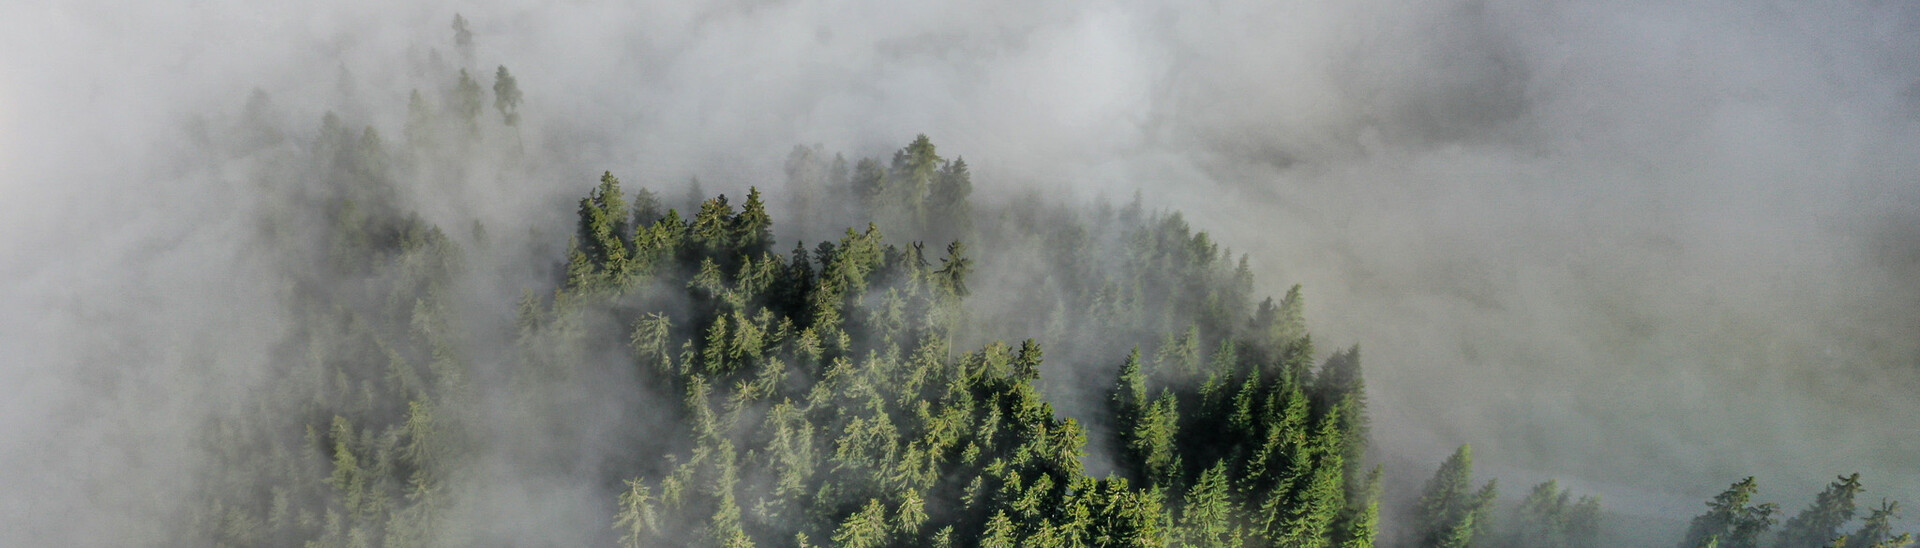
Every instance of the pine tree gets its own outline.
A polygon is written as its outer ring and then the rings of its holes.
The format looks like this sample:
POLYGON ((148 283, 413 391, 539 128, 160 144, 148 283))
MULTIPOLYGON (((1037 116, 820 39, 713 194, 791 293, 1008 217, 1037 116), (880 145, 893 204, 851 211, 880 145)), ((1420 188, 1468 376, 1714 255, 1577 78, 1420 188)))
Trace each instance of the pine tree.
POLYGON ((1133 445, 1135 434, 1144 418, 1148 405, 1147 390, 1145 376, 1141 370, 1139 350, 1135 347, 1120 368, 1113 388, 1109 392, 1109 412, 1114 422, 1115 443, 1124 456, 1126 469, 1138 472, 1141 466, 1136 460, 1133 445))
POLYGON ((872 215, 882 208, 883 197, 888 193, 888 175, 885 168, 875 160, 867 158, 859 161, 854 168, 851 184, 854 195, 864 207, 868 215, 872 215))
POLYGON ((733 259, 737 258, 730 250, 734 249, 737 228, 733 219, 733 211, 724 194, 703 202, 691 222, 689 237, 701 256, 723 260, 729 263, 722 266, 732 267, 733 259))
POLYGON ((860 511, 855 513, 842 522, 832 537, 835 548, 878 548, 886 545, 889 538, 884 506, 879 499, 871 499, 860 511))
POLYGON ((927 201, 928 219, 926 236, 936 243, 956 241, 965 238, 971 233, 972 210, 969 198, 973 190, 971 175, 963 157, 943 166, 933 181, 927 201))
POLYGON ((483 104, 481 99, 482 89, 478 83, 471 77, 465 69, 460 69, 451 102, 456 114, 471 128, 477 129, 476 123, 483 104))
POLYGON ((1462 445, 1439 469, 1426 485, 1416 507, 1415 528, 1415 545, 1425 548, 1466 548, 1483 532, 1488 523, 1487 516, 1494 500, 1495 484, 1491 480, 1477 492, 1472 492, 1472 455, 1470 446, 1462 445))
POLYGON ((1358 497, 1350 496, 1348 515, 1341 520, 1342 527, 1337 533, 1336 539, 1338 548, 1372 548, 1375 544, 1379 526, 1379 501, 1381 489, 1380 485, 1382 468, 1376 465, 1367 475, 1358 497))
POLYGON ((793 227, 795 233, 805 236, 812 233, 818 215, 816 201, 828 187, 828 167, 823 159, 824 152, 819 145, 811 146, 795 145, 789 154, 785 163, 786 186, 785 190, 788 197, 788 226, 793 227))
POLYGON ((462 55, 463 59, 471 61, 473 54, 473 34, 470 30, 468 20, 456 12, 451 27, 455 34, 454 39, 456 48, 462 55))
POLYGON ((1587 495, 1575 501, 1570 490, 1560 489, 1556 481, 1550 480, 1535 486, 1517 508, 1507 536, 1507 545, 1515 547, 1567 548, 1572 547, 1586 548, 1596 545, 1598 532, 1599 499, 1587 495))
POLYGON ((970 293, 965 283, 965 279, 972 269, 972 260, 966 255, 966 247, 964 243, 956 240, 947 246, 947 256, 941 259, 942 267, 936 272, 939 285, 956 297, 967 297, 970 293))
POLYGON ((633 201, 631 225, 637 230, 646 229, 664 217, 662 206, 657 195, 648 188, 642 187, 636 190, 633 201))
POLYGON ((599 185, 579 204, 578 239, 585 257, 601 272, 605 273, 611 281, 621 281, 629 270, 630 251, 627 239, 632 232, 628 225, 630 214, 618 180, 608 172, 604 172, 599 185))
POLYGON ((1841 476, 1816 497, 1815 501, 1800 513, 1785 522, 1779 535, 1779 548, 1817 548, 1825 546, 1841 535, 1840 527, 1853 519, 1856 511, 1854 499, 1862 489, 1859 473, 1848 476, 1841 476))
POLYGON ((1198 548, 1222 548, 1239 546, 1243 540, 1237 523, 1226 461, 1221 461, 1202 473, 1192 488, 1188 490, 1180 514, 1178 539, 1181 545, 1198 548))
POLYGON ((773 242, 771 228, 773 223, 766 211, 759 190, 750 186, 748 197, 740 212, 734 219, 734 233, 731 253, 751 257, 757 257, 771 250, 773 242))
POLYGON ((1911 544, 1911 539, 1905 535, 1898 537, 1892 536, 1892 522, 1900 517, 1898 502, 1883 500, 1881 505, 1869 513, 1858 530, 1847 536, 1846 548, 1877 548, 1883 545, 1898 545, 1911 544))
POLYGON ((875 212, 885 225, 902 229, 921 236, 928 234, 927 198, 938 177, 940 168, 944 162, 936 153, 936 148, 923 133, 895 154, 889 173, 891 177, 881 198, 882 208, 875 212))
POLYGON ((650 488, 638 481, 628 480, 626 484, 628 489, 621 494, 618 501, 619 511, 616 515, 614 525, 615 530, 620 531, 619 544, 624 548, 640 548, 649 544, 645 541, 661 527, 653 504, 654 500, 650 488))
POLYGON ((497 69, 493 86, 495 97, 494 107, 502 113, 504 123, 509 126, 517 126, 519 119, 517 108, 522 101, 523 97, 518 87, 517 82, 504 65, 500 65, 497 69))
POLYGON ((1762 535, 1776 522, 1772 515, 1778 507, 1771 503, 1748 505, 1757 490, 1757 483, 1753 477, 1749 477, 1731 485, 1728 489, 1707 503, 1709 511, 1694 518, 1680 546, 1684 548, 1694 548, 1712 542, 1723 548, 1756 548, 1762 535))

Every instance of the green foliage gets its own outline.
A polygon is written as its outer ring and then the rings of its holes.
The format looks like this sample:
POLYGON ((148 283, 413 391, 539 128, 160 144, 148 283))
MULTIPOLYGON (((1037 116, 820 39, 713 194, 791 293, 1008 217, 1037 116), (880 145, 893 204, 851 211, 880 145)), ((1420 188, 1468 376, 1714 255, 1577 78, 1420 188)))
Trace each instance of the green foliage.
POLYGON ((1816 548, 1825 546, 1842 535, 1839 528, 1853 520, 1856 510, 1854 499, 1863 490, 1858 473, 1847 476, 1841 476, 1817 497, 1813 503, 1797 515, 1787 520, 1780 531, 1778 544, 1779 548, 1816 548))
MULTIPOLYGON (((612 405, 578 398, 592 382, 658 405, 645 414, 662 425, 597 467, 609 514, 593 534, 600 544, 730 546, 831 544, 835 546, 1371 546, 1377 525, 1377 480, 1358 480, 1365 423, 1356 352, 1339 353, 1316 373, 1303 322, 1282 341, 1253 314, 1250 273, 1176 214, 1077 217, 1039 202, 986 211, 973 208, 971 171, 964 160, 947 161, 920 135, 890 161, 827 159, 819 148, 797 148, 789 158, 788 180, 853 200, 848 212, 801 200, 795 212, 813 223, 855 219, 839 238, 775 253, 775 223, 756 187, 738 205, 694 191, 687 208, 666 209, 652 190, 626 188, 608 171, 578 201, 571 231, 533 233, 553 279, 495 303, 464 301, 490 285, 463 281, 462 246, 397 205, 396 181, 442 171, 501 134, 482 130, 480 87, 463 69, 442 100, 409 97, 406 143, 388 144, 373 130, 327 115, 311 148, 324 191, 287 201, 318 204, 321 230, 276 230, 297 272, 287 305, 302 319, 256 413, 224 419, 210 443, 225 469, 199 497, 194 545, 410 546, 474 544, 461 502, 476 460, 584 461, 577 447, 494 448, 497 417, 526 415, 536 428, 570 429, 568 409, 612 405), (1047 394, 1096 364, 1104 372, 1119 357, 1112 340, 1151 344, 1150 360, 1133 351, 1115 384, 1110 414, 1090 413, 1092 429, 1057 412, 1047 394), (1034 260, 1033 301, 1010 313, 999 296, 976 296, 975 270, 1013 260, 1034 260), (1092 453, 1116 456, 1116 474, 1097 478, 1082 467, 1092 453), (928 256, 928 242, 946 246, 942 257, 928 256), (499 369, 471 372, 470 360, 499 369)), ((494 106, 511 127, 523 100, 516 79, 501 65, 493 81, 494 106)), ((477 228, 465 242, 492 259, 501 251, 477 228)), ((471 46, 464 19, 456 20, 462 46, 471 46)))
POLYGON ((1476 491, 1472 487, 1472 455, 1470 446, 1462 445, 1436 472, 1426 485, 1416 507, 1415 544, 1423 547, 1446 548, 1465 548, 1472 545, 1476 537, 1483 536, 1488 526, 1488 517, 1495 498, 1495 483, 1491 480, 1476 491))
POLYGON ((1574 501, 1571 490, 1562 490, 1555 481, 1550 480, 1535 486, 1521 502, 1507 527, 1506 545, 1513 547, 1572 548, 1589 548, 1597 546, 1600 522, 1600 503, 1598 497, 1584 496, 1574 501))
POLYGON ((505 124, 509 126, 517 126, 519 118, 518 108, 523 100, 523 96, 517 84, 517 80, 512 76, 503 64, 497 68, 493 90, 495 94, 495 108, 501 112, 505 124))
POLYGON ((452 91, 450 102, 458 116, 471 127, 475 127, 479 115, 483 107, 482 96, 482 89, 477 81, 472 78, 465 69, 461 69, 455 87, 452 91))
MULTIPOLYGON (((328 112, 312 132, 272 128, 264 93, 248 99, 243 132, 305 154, 304 170, 267 189, 262 249, 286 269, 281 300, 291 321, 254 398, 209 420, 203 445, 214 465, 190 494, 192 525, 171 546, 477 546, 473 480, 499 464, 587 477, 611 511, 583 544, 635 546, 1019 546, 1372 547, 1381 528, 1381 468, 1367 463, 1367 399, 1358 346, 1322 356, 1309 333, 1302 287, 1258 302, 1251 267, 1176 212, 1153 211, 1137 196, 1124 206, 1069 207, 1036 194, 976 208, 968 162, 943 158, 925 134, 881 159, 848 160, 819 146, 795 147, 787 157, 783 237, 802 237, 788 254, 775 253, 775 224, 756 186, 736 205, 689 180, 687 199, 666 205, 651 189, 628 189, 609 171, 580 199, 571 231, 534 227, 523 242, 460 218, 456 238, 401 207, 399 196, 469 178, 476 158, 513 168, 518 135, 482 118, 484 90, 471 74, 444 66, 431 52, 431 94, 409 94, 402 142, 388 142, 371 124, 328 112), (492 297, 494 272, 475 277, 463 255, 512 259, 500 240, 524 244, 547 281, 492 297), (500 447, 503 416, 593 447, 500 447), (1057 414, 1053 403, 1089 400, 1083 381, 1113 374, 1104 404, 1057 414), (623 438, 603 439, 573 419, 621 416, 623 438)), ((1497 535, 1490 532, 1495 483, 1473 484, 1470 450, 1463 445, 1426 486, 1406 530, 1415 546, 1595 546, 1600 504, 1547 482, 1535 487, 1497 535)), ((1893 548, 1913 543, 1894 531, 1899 505, 1885 500, 1845 536, 1861 486, 1857 475, 1840 478, 1781 529, 1781 547, 1893 548)), ((1755 503, 1751 477, 1715 498, 1681 546, 1754 547, 1774 524, 1775 505, 1755 503)), ((491 91, 505 127, 518 126, 523 95, 514 76, 500 64, 491 91)), ((461 66, 475 66, 472 29, 456 14, 453 25, 461 66)))
MULTIPOLYGON (((634 256, 658 257, 648 276, 685 280, 666 284, 604 283, 605 302, 629 302, 665 288, 684 288, 696 309, 680 313, 688 323, 651 311, 630 322, 628 342, 642 370, 658 372, 664 385, 684 387, 687 438, 671 472, 631 482, 629 493, 657 493, 661 523, 705 522, 704 544, 826 538, 839 547, 977 541, 985 546, 1159 546, 1176 540, 1196 545, 1370 546, 1377 527, 1377 484, 1346 477, 1361 457, 1354 441, 1364 434, 1357 352, 1338 353, 1315 384, 1305 333, 1269 352, 1239 352, 1265 339, 1238 341, 1239 327, 1212 333, 1195 324, 1167 332, 1149 364, 1135 351, 1123 366, 1111 397, 1114 438, 1126 478, 1092 479, 1080 467, 1087 439, 1078 422, 1058 417, 1040 393, 1047 361, 1037 340, 1012 347, 997 342, 955 357, 949 350, 973 264, 966 244, 953 242, 936 269, 920 244, 889 246, 877 226, 848 231, 837 241, 796 247, 787 259, 770 253, 769 221, 756 190, 737 214, 723 197, 705 200, 691 221, 668 230, 636 228, 634 256), (636 251, 648 240, 678 245, 654 255, 636 251), (1218 340, 1220 352, 1203 352, 1207 339, 1218 340), (765 470, 743 478, 732 469, 765 470)), ((865 160, 852 178, 850 192, 881 204, 906 200, 901 188, 939 188, 939 176, 963 177, 965 165, 944 164, 923 137, 896 154, 892 169, 865 160)), ((582 203, 582 240, 595 238, 613 210, 605 184, 582 203)), ((1211 243, 1178 222, 1155 225, 1175 232, 1168 241, 1197 260, 1219 257, 1211 243)), ((622 503, 621 532, 658 543, 676 542, 674 532, 647 533, 636 504, 622 503)), ((611 271, 613 241, 602 247, 580 246, 594 273, 611 271)), ((810 149, 790 155, 790 178, 816 178, 810 149)), ((671 212, 651 227, 679 222, 671 212)), ((1212 321, 1205 325, 1249 325, 1244 321, 1212 321)))
POLYGON ((1731 485, 1728 489, 1707 503, 1708 511, 1692 520, 1681 544, 1682 548, 1690 548, 1711 543, 1724 548, 1753 548, 1759 546, 1761 537, 1777 522, 1772 516, 1779 509, 1774 503, 1750 504, 1758 488, 1755 478, 1749 477, 1731 485))
POLYGON ((1883 500, 1880 506, 1871 511, 1857 530, 1846 537, 1846 548, 1865 548, 1904 547, 1912 544, 1913 540, 1910 534, 1893 535, 1892 522, 1900 517, 1898 502, 1883 500))

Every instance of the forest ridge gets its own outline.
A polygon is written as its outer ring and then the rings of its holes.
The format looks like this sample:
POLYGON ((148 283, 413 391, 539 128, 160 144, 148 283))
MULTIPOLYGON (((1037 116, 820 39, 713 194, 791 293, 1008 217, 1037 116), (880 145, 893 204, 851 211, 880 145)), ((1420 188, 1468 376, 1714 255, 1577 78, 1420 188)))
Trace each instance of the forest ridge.
MULTIPOLYGON (((838 239, 784 245, 758 188, 735 201, 689 184, 684 199, 627 187, 609 171, 579 201, 567 234, 531 232, 527 246, 484 225, 441 228, 405 208, 398 187, 479 154, 513 160, 524 99, 512 74, 500 65, 487 87, 465 69, 446 70, 444 87, 411 94, 401 140, 329 112, 300 150, 306 169, 270 197, 286 215, 261 219, 260 234, 286 266, 285 306, 298 321, 257 399, 244 412, 217 416, 204 445, 214 460, 177 544, 224 546, 459 546, 473 543, 473 509, 492 470, 585 477, 606 510, 589 539, 622 546, 984 546, 1587 547, 1604 543, 1602 501, 1544 482, 1504 505, 1495 482, 1474 479, 1471 448, 1462 445, 1416 493, 1384 494, 1379 464, 1368 456, 1367 398, 1359 347, 1316 349, 1299 285, 1275 299, 1256 295, 1249 260, 1222 248, 1183 217, 1135 199, 1126 205, 975 204, 969 166, 920 135, 888 157, 850 160, 819 147, 797 146, 787 158, 784 209, 792 235, 846 228, 838 239), (525 252, 546 281, 513 297, 477 297, 480 259, 525 252), (630 393, 610 413, 631 422, 608 447, 589 447, 585 393, 630 393), (516 447, 495 422, 504 415, 582 446, 516 447)), ((1691 521, 1679 548, 1895 548, 1913 543, 1893 530, 1900 506, 1889 499, 1860 511, 1861 478, 1844 475, 1794 516, 1759 501, 1753 477, 1735 483, 1691 521)), ((470 43, 465 20, 455 17, 456 42, 470 43)), ((254 114, 270 107, 263 93, 245 108, 254 114)))

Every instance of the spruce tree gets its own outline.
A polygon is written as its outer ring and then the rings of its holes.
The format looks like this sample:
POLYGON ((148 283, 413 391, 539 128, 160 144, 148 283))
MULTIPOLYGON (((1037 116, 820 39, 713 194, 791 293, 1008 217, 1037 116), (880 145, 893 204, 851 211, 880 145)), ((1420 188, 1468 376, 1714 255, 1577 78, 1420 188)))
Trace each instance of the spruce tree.
POLYGON ((1757 548, 1761 537, 1777 521, 1772 516, 1777 510, 1777 505, 1770 503, 1749 505, 1758 488, 1755 478, 1749 477, 1733 484, 1725 491, 1706 503, 1709 508, 1707 512, 1692 519, 1680 548, 1696 548, 1713 542, 1722 548, 1757 548))
POLYGON ((1825 546, 1841 535, 1840 527, 1853 520, 1856 511, 1854 499, 1862 489, 1859 473, 1846 476, 1841 476, 1816 497, 1815 501, 1797 515, 1787 520, 1780 531, 1778 547, 1783 548, 1817 548, 1825 546))
POLYGON ((771 230, 773 222, 765 209, 760 193, 756 187, 750 187, 747 199, 740 212, 734 219, 733 253, 750 258, 757 257, 770 251, 773 244, 773 238, 771 230))
POLYGON ((456 13, 452 22, 451 27, 454 32, 454 40, 456 48, 461 54, 464 60, 470 61, 473 56, 473 34, 470 29, 468 20, 460 14, 456 13))
POLYGON ((465 69, 461 69, 458 74, 458 79, 454 88, 451 103, 459 117, 472 129, 477 129, 477 122, 478 116, 482 109, 482 88, 468 73, 465 69))
POLYGON ((973 214, 969 198, 973 190, 970 173, 964 158, 959 158, 942 167, 934 180, 927 200, 928 222, 926 237, 937 243, 956 241, 967 237, 972 231, 971 221, 973 214))
POLYGON ((1870 512, 1861 525, 1854 533, 1847 535, 1846 548, 1877 548, 1889 544, 1898 545, 1911 544, 1911 538, 1906 535, 1897 537, 1892 534, 1892 522, 1900 517, 1898 501, 1883 500, 1881 505, 1870 512))
POLYGON ((522 93, 517 86, 517 82, 504 65, 500 65, 497 69, 493 86, 495 97, 494 107, 502 113, 504 123, 509 126, 517 126, 519 119, 518 107, 523 99, 522 93))
POLYGON ((1472 490, 1472 455, 1470 446, 1462 445, 1436 472, 1426 485, 1416 507, 1414 528, 1415 545, 1424 548, 1467 548, 1488 526, 1488 514, 1494 501, 1495 483, 1490 481, 1482 486, 1477 492, 1472 490))

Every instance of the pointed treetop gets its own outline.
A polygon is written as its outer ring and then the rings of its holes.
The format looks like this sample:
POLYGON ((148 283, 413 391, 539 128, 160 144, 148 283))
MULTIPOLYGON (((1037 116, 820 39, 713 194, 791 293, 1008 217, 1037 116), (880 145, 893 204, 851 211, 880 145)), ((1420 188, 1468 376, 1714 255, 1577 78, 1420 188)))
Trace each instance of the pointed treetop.
POLYGON ((502 114, 506 124, 510 126, 517 125, 518 119, 517 107, 522 101, 522 92, 518 89, 516 79, 511 75, 507 68, 502 65, 496 71, 493 89, 495 96, 494 105, 502 114))

